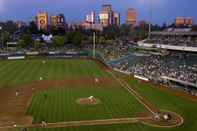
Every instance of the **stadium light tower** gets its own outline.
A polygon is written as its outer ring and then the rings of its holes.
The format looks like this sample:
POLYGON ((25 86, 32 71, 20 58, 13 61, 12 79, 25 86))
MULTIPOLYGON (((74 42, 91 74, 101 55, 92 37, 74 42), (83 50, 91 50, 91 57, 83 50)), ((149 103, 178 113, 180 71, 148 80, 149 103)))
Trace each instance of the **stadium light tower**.
POLYGON ((149 0, 150 3, 149 4, 150 15, 149 26, 149 30, 148 37, 149 39, 151 34, 152 28, 151 30, 152 24, 151 26, 152 21, 153 9, 152 10, 153 6, 153 0, 149 0))

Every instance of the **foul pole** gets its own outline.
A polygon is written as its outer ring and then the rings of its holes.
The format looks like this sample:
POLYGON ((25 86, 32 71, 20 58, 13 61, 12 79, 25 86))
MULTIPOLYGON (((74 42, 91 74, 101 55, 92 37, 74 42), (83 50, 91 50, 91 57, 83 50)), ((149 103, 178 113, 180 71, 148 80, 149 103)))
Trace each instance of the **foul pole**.
POLYGON ((96 56, 96 48, 95 50, 96 46, 96 33, 94 31, 93 36, 93 58, 97 57, 96 56))

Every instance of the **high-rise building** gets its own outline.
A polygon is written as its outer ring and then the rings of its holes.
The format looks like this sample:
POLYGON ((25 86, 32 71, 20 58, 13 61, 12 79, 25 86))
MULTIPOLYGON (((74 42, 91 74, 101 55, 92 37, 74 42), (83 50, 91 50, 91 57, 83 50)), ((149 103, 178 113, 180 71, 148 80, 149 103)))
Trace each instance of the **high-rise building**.
POLYGON ((80 25, 83 29, 88 30, 92 30, 103 31, 103 26, 102 25, 98 23, 94 23, 94 24, 86 22, 82 22, 81 24, 80 22, 80 25))
POLYGON ((144 30, 146 26, 146 22, 144 20, 140 20, 142 21, 139 21, 139 27, 143 30, 144 30))
POLYGON ((37 17, 36 15, 37 26, 39 30, 47 30, 48 28, 48 23, 49 25, 48 20, 48 13, 46 12, 38 12, 37 17))
POLYGON ((131 25, 133 29, 135 26, 136 28, 136 24, 137 20, 136 21, 137 17, 136 19, 137 15, 137 14, 135 10, 136 9, 130 8, 129 8, 126 13, 126 23, 127 25, 131 25))
POLYGON ((86 20, 85 20, 87 23, 94 24, 96 23, 96 14, 93 10, 91 13, 86 15, 86 20))
POLYGON ((111 25, 115 25, 119 26, 120 24, 120 14, 116 12, 113 11, 111 5, 109 4, 104 4, 106 5, 102 5, 102 8, 99 14, 99 18, 100 24, 104 26, 105 27, 111 25))
POLYGON ((58 14, 60 15, 54 15, 50 17, 50 20, 51 26, 58 28, 64 28, 65 26, 65 18, 63 14, 58 14))
POLYGON ((190 26, 194 25, 193 24, 193 22, 192 18, 186 18, 185 21, 185 25, 190 26))
POLYGON ((102 5, 102 11, 104 11, 108 12, 112 11, 112 6, 109 4, 106 4, 102 5))
POLYGON ((192 26, 193 25, 193 21, 192 18, 188 17, 176 17, 175 24, 177 27, 184 26, 192 26))
POLYGON ((15 23, 17 28, 19 29, 27 25, 26 24, 26 23, 22 21, 16 21, 15 23))
POLYGON ((117 26, 120 26, 120 14, 115 12, 113 12, 113 24, 117 26))
POLYGON ((112 5, 105 4, 107 5, 102 5, 102 8, 99 14, 99 18, 100 24, 101 24, 105 27, 111 25, 112 25, 113 19, 113 12, 111 6, 112 5))
POLYGON ((52 15, 50 18, 50 25, 56 27, 58 23, 58 16, 56 15, 52 15))

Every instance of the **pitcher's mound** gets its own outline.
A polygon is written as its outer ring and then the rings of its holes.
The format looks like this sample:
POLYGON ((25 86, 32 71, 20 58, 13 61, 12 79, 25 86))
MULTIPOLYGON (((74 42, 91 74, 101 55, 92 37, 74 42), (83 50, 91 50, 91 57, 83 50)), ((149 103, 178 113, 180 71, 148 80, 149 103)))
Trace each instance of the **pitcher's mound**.
POLYGON ((85 98, 81 98, 75 101, 79 104, 82 105, 96 105, 102 102, 98 99, 92 96, 89 97, 85 98))

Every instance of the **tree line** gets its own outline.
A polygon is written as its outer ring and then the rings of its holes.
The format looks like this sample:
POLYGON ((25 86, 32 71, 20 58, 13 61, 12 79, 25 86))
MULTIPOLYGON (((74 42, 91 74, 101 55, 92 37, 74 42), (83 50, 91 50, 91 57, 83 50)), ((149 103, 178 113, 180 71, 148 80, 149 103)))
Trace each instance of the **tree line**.
MULTIPOLYGON (((50 30, 46 31, 42 30, 38 30, 36 25, 33 21, 31 22, 27 25, 20 28, 17 28, 17 27, 14 22, 10 21, 9 21, 5 23, 0 23, 0 26, 4 28, 0 31, 1 35, 1 40, 0 38, 1 45, 11 41, 15 41, 17 42, 19 47, 22 48, 31 47, 35 48, 39 48, 44 46, 61 47, 68 43, 78 47, 82 47, 84 45, 88 44, 92 44, 93 38, 93 32, 96 32, 97 38, 97 43, 102 44, 112 43, 113 41, 120 40, 131 40, 136 41, 144 39, 148 36, 148 26, 149 25, 145 24, 144 28, 138 27, 133 28, 129 25, 123 24, 120 26, 109 26, 104 28, 103 31, 90 30, 86 30, 79 26, 73 28, 69 28, 66 26, 64 26, 68 28, 61 28, 51 27, 50 30), (51 44, 46 44, 46 43, 43 39, 37 40, 35 40, 33 36, 42 36, 40 35, 45 34, 47 35, 51 34, 53 35, 52 42, 51 44)), ((155 31, 160 31, 168 27, 165 23, 161 26, 156 25, 152 25, 152 30, 155 31)), ((192 26, 193 30, 197 30, 196 26, 192 26)), ((169 25, 172 26, 173 28, 173 25, 169 25)))

